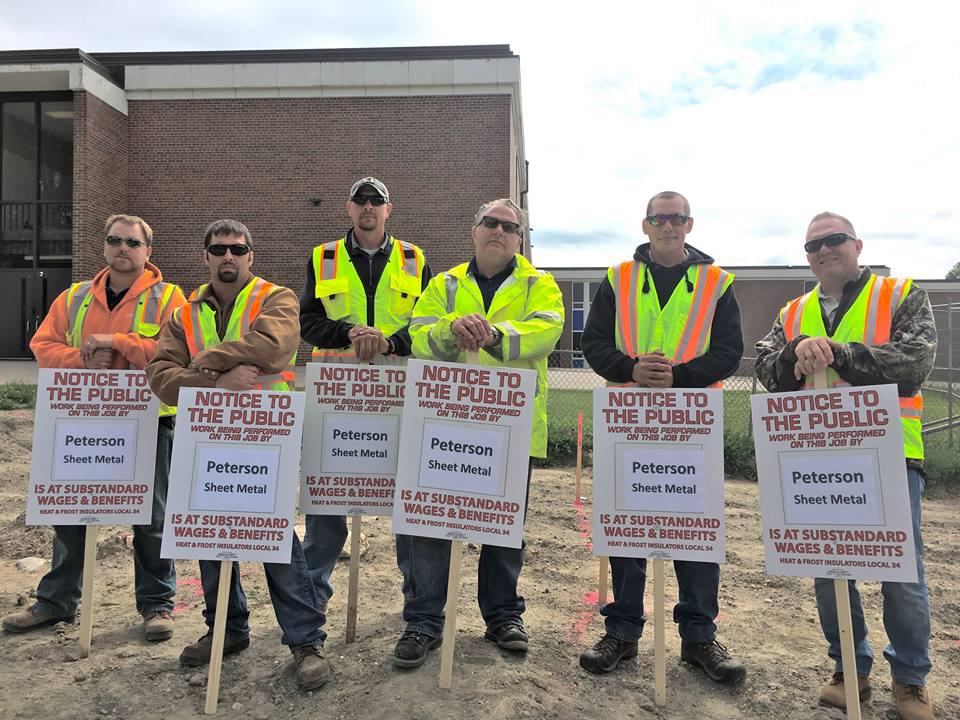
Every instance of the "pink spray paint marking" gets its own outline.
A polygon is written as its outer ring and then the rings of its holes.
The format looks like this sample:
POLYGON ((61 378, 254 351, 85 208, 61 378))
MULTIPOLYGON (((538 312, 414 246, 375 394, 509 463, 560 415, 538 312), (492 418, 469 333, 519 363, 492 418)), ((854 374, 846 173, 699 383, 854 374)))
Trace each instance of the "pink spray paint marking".
MULTIPOLYGON (((582 602, 585 609, 580 612, 571 624, 568 634, 568 641, 580 643, 587 628, 594 618, 598 607, 599 595, 597 591, 591 591, 584 594, 582 602)), ((580 539, 584 542, 588 552, 592 553, 592 543, 590 539, 592 532, 591 526, 580 498, 576 498, 573 504, 578 516, 578 530, 580 539)))
MULTIPOLYGON (((194 598, 203 597, 203 591, 201 581, 199 578, 182 578, 177 581, 177 587, 192 586, 194 591, 194 598)), ((175 604, 174 613, 178 613, 183 611, 192 607, 192 602, 180 601, 175 604)))

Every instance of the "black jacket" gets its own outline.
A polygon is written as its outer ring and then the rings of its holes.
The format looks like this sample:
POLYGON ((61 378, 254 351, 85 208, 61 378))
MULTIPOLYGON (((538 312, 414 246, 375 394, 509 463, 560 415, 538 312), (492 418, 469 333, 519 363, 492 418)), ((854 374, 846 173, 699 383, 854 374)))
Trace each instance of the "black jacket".
MULTIPOLYGON (((706 387, 732 375, 738 367, 743 354, 743 345, 740 310, 732 286, 718 300, 711 328, 710 346, 706 354, 673 366, 674 387, 685 388, 706 387)), ((629 356, 617 349, 615 339, 616 303, 613 289, 608 281, 603 281, 594 297, 581 340, 581 347, 585 358, 593 370, 610 382, 619 383, 631 382, 633 369, 638 359, 629 356)), ((647 242, 636 249, 633 259, 646 265, 641 292, 655 292, 662 308, 680 281, 690 283, 685 274, 690 265, 713 264, 713 258, 687 244, 688 257, 677 266, 667 268, 656 264, 649 256, 650 246, 647 242)))

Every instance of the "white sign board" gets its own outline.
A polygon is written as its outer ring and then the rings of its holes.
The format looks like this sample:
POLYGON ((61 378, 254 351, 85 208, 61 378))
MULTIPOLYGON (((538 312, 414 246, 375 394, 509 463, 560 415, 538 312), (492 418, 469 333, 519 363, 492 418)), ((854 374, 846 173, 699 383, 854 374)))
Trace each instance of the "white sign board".
POLYGON ((299 473, 299 462, 305 394, 296 392, 260 391, 238 391, 181 387, 178 404, 178 420, 175 434, 161 556, 168 559, 227 560, 290 563, 299 473))
POLYGON ((397 497, 393 513, 394 533, 473 542, 519 548, 522 542, 531 428, 536 384, 536 370, 466 365, 417 360, 408 363, 397 475, 397 497))
POLYGON ((755 395, 751 398, 767 570, 768 574, 881 581, 917 582, 917 576, 898 396, 893 385, 755 395))
POLYGON ((302 477, 300 507, 305 514, 340 515, 392 515, 406 372, 405 367, 312 363, 306 367, 306 427, 301 463, 302 477))
POLYGON ((144 372, 137 370, 40 369, 38 379, 32 459, 26 521, 28 525, 147 524, 151 522, 156 452, 159 402, 148 386, 144 372))
POLYGON ((593 552, 599 556, 636 557, 723 563, 725 558, 723 447, 723 391, 714 389, 658 389, 611 387, 594 389, 593 430, 593 552))

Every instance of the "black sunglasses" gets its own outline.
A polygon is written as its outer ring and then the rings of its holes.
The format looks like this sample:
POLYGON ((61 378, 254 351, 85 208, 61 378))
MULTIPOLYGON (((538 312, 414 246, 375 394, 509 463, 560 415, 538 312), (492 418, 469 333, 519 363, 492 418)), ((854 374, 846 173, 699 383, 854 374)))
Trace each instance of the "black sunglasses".
POLYGON ((380 207, 387 203, 387 199, 379 195, 356 195, 351 198, 351 202, 357 205, 362 206, 366 205, 368 201, 373 207, 380 207))
POLYGON ((847 233, 837 232, 824 237, 811 240, 806 242, 804 246, 805 250, 808 254, 812 254, 818 252, 823 245, 833 248, 841 245, 848 240, 856 240, 853 236, 847 233))
POLYGON ((673 226, 678 227, 686 224, 689 220, 690 216, 682 214, 657 214, 655 215, 651 215, 646 218, 649 224, 655 227, 660 226, 668 222, 673 226))
POLYGON ((146 242, 134 237, 126 237, 114 235, 110 235, 105 238, 106 244, 113 247, 117 247, 124 243, 131 249, 135 249, 141 246, 147 246, 146 242))
POLYGON ((500 226, 502 227, 504 232, 508 234, 519 234, 520 226, 518 223, 503 220, 490 216, 483 216, 478 224, 490 229, 494 229, 500 226))
POLYGON ((206 249, 210 254, 218 257, 225 256, 228 249, 234 257, 240 257, 250 252, 252 248, 245 244, 211 244, 206 249))

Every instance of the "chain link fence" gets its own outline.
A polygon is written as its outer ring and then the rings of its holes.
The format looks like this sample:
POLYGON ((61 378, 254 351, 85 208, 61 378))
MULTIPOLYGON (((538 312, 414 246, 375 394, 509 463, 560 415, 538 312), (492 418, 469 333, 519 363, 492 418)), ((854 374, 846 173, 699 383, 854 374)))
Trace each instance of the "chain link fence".
MULTIPOLYGON (((583 412, 584 451, 588 454, 592 443, 592 427, 593 389, 605 386, 605 381, 588 367, 572 367, 583 363, 580 353, 568 350, 556 350, 548 360, 549 376, 548 417, 552 462, 563 463, 575 456, 578 415, 583 412)), ((941 309, 944 325, 950 324, 950 332, 942 332, 937 365, 922 390, 924 397, 924 434, 928 444, 935 434, 935 443, 953 452, 960 439, 960 373, 953 363, 957 356, 952 347, 954 329, 960 316, 960 304, 954 304, 952 318, 949 308, 941 309)), ((753 373, 755 358, 744 358, 741 362, 736 374, 724 381, 724 429, 729 455, 732 446, 752 455, 752 436, 750 395, 765 391, 753 373)))

